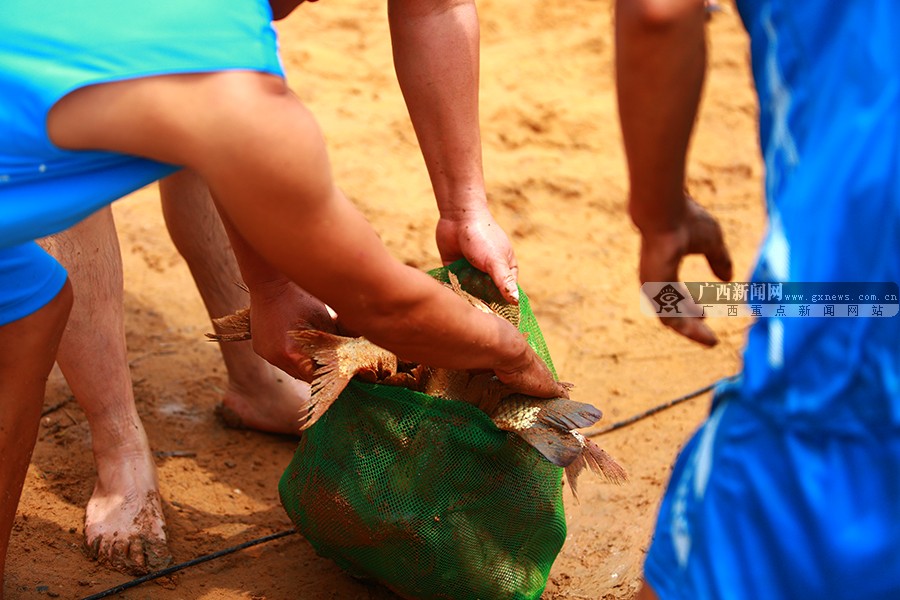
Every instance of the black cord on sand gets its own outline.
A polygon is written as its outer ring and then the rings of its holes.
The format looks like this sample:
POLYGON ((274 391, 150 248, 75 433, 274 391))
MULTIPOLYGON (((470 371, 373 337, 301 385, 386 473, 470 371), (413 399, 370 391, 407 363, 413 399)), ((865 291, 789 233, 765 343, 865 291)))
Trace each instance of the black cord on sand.
POLYGON ((584 433, 585 437, 596 437, 624 427, 688 400, 701 395, 713 389, 723 381, 728 381, 729 379, 717 381, 680 397, 673 399, 650 409, 601 429, 584 433))
POLYGON ((151 573, 116 586, 105 591, 82 598, 82 600, 97 600, 110 596, 152 580, 169 575, 186 568, 205 562, 257 545, 298 533, 295 529, 283 531, 253 540, 203 556, 151 573))

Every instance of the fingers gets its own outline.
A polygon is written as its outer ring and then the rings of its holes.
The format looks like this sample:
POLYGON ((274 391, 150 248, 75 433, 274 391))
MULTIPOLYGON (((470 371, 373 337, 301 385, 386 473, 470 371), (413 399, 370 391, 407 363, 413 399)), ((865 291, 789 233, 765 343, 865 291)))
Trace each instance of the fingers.
POLYGON ((498 379, 518 393, 543 398, 569 398, 569 385, 556 381, 546 364, 532 351, 528 352, 529 360, 525 367, 509 371, 495 370, 498 379))
POLYGON ((701 317, 687 317, 679 318, 663 317, 659 319, 663 324, 672 329, 677 333, 693 341, 708 347, 712 347, 718 344, 718 338, 708 326, 701 317))
POLYGON ((315 365, 310 357, 298 351, 294 346, 294 342, 287 337, 287 330, 273 345, 258 337, 254 336, 251 341, 254 352, 259 356, 272 365, 296 379, 311 382, 313 378, 313 374, 316 369, 315 365))
POLYGON ((497 287, 506 301, 517 305, 519 298, 519 291, 517 282, 518 268, 514 267, 510 268, 505 261, 494 261, 489 267, 488 272, 493 282, 497 287))
POLYGON ((733 264, 727 247, 724 240, 724 235, 720 225, 711 214, 700 205, 689 198, 688 207, 688 221, 687 226, 690 232, 690 241, 688 247, 688 253, 704 254, 713 273, 722 281, 731 281, 733 274, 733 264))
POLYGON ((709 265, 716 277, 723 281, 730 281, 733 276, 733 267, 731 258, 728 249, 723 245, 711 249, 705 253, 709 265))
POLYGON ((704 255, 714 275, 723 281, 731 281, 733 274, 733 265, 730 253, 724 241, 724 236, 719 223, 707 214, 708 221, 700 224, 693 229, 691 249, 704 255))
POLYGON ((518 303, 518 264, 508 237, 487 211, 473 216, 468 216, 466 220, 455 220, 443 217, 439 221, 436 231, 436 240, 441 257, 445 265, 462 257, 479 270, 489 274, 492 280, 507 302, 518 303))

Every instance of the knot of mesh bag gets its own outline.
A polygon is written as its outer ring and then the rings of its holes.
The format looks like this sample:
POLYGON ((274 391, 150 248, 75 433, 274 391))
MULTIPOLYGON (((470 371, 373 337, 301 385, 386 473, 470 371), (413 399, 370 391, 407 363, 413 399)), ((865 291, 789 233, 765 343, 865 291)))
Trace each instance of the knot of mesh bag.
MULTIPOLYGON (((331 559, 354 576, 375 579, 403 597, 419 599, 537 599, 543 593, 551 567, 565 540, 566 528, 562 497, 562 472, 514 434, 499 430, 482 411, 464 402, 439 399, 403 388, 352 381, 321 419, 304 433, 294 457, 279 482, 280 499, 293 523, 320 555, 331 559)), ((450 266, 466 291, 489 302, 498 293, 485 275, 461 261, 450 266)), ((528 332, 528 341, 553 369, 546 347, 524 294, 520 295, 520 329, 528 332)), ((447 282, 446 268, 430 272, 433 276, 447 282)))

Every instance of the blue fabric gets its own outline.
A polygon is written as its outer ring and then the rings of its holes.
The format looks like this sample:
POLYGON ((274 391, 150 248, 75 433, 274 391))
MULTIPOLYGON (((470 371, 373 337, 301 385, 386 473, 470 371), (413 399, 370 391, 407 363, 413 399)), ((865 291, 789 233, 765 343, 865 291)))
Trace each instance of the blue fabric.
MULTIPOLYGON (((769 318, 758 321, 749 332, 742 378, 717 390, 712 416, 679 456, 661 509, 645 568, 646 579, 662 599, 900 599, 900 317, 888 318, 769 318)), ((760 105, 760 143, 766 166, 766 198, 770 224, 752 280, 756 282, 900 282, 900 106, 900 1, 878 0, 823 3, 739 0, 738 7, 751 38, 752 67, 760 105)))
MULTIPOLYGON (((753 72, 759 97, 761 144, 767 172, 766 188, 770 225, 753 281, 900 282, 900 37, 895 34, 900 18, 900 4, 894 0, 832 2, 825 11, 819 3, 750 0, 738 3, 750 35, 753 72)), ((871 424, 900 428, 900 318, 883 319, 865 318, 761 319, 751 330, 744 358, 743 400, 761 406, 792 426, 843 431, 871 424)))
POLYGON ((4 0, 0 31, 0 231, 0 248, 15 245, 64 229, 112 201, 174 171, 176 167, 134 157, 103 152, 70 152, 55 147, 47 136, 45 124, 48 111, 63 95, 87 85, 152 75, 229 70, 251 70, 283 75, 269 5, 265 0, 155 0, 151 2, 118 2, 114 0, 4 0))
POLYGON ((61 265, 34 242, 7 248, 0 248, 0 327, 26 316, 40 309, 54 298, 62 288, 67 278, 66 271, 61 265))
POLYGON ((712 416, 679 456, 661 507, 653 542, 645 564, 645 576, 662 600, 790 600, 807 598, 819 600, 895 600, 900 597, 900 501, 900 437, 882 429, 870 431, 868 435, 819 435, 806 431, 786 431, 765 412, 734 400, 734 393, 720 392, 712 416))

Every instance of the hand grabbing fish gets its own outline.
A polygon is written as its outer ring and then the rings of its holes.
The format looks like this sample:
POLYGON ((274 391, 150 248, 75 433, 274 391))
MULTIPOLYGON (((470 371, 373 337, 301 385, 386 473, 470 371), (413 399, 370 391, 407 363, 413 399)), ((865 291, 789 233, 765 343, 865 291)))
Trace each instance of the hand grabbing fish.
MULTIPOLYGON (((400 386, 439 398, 470 403, 485 412, 499 429, 515 433, 553 464, 564 468, 574 494, 578 475, 587 467, 617 484, 627 478, 624 469, 607 453, 575 430, 593 425, 601 418, 601 412, 594 406, 564 398, 538 398, 513 392, 491 373, 443 369, 402 361, 395 355, 361 337, 344 337, 318 330, 306 329, 290 332, 304 358, 310 360, 315 368, 311 382, 311 401, 306 411, 300 415, 300 430, 310 427, 322 416, 354 377, 366 382, 400 386)), ((503 301, 487 302, 465 291, 454 273, 448 272, 450 288, 478 309, 505 319, 515 326, 519 325, 519 306, 503 301)), ((229 333, 207 335, 211 338, 222 341, 250 339, 249 310, 217 320, 218 328, 229 333)))

